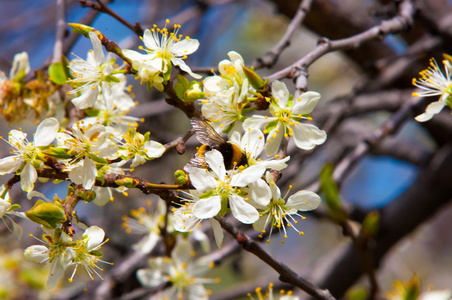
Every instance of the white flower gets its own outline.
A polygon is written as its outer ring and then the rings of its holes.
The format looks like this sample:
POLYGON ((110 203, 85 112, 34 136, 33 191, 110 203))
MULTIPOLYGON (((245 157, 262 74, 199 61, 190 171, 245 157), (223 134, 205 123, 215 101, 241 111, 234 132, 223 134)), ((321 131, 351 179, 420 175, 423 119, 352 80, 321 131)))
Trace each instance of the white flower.
POLYGON ((205 278, 199 277, 213 266, 212 262, 204 256, 192 262, 194 253, 191 243, 186 240, 182 240, 176 245, 171 254, 171 258, 152 258, 148 260, 150 268, 137 270, 137 275, 138 279, 143 286, 148 287, 154 287, 170 282, 170 287, 166 289, 158 295, 160 299, 188 299, 207 300, 209 293, 202 284, 216 283, 220 280, 216 279, 205 278))
POLYGON ((101 124, 109 127, 109 130, 113 132, 115 136, 119 136, 126 132, 130 127, 136 128, 141 119, 127 115, 136 105, 131 96, 125 92, 127 82, 125 76, 121 74, 116 75, 120 80, 120 82, 112 85, 111 88, 113 102, 113 106, 111 108, 107 108, 102 94, 99 96, 92 109, 85 111, 85 113, 89 116, 84 119, 85 124, 101 124))
POLYGON ((230 51, 228 54, 230 60, 224 60, 219 63, 219 68, 220 76, 211 76, 204 79, 204 92, 210 97, 214 96, 223 97, 225 92, 236 84, 241 88, 245 80, 247 79, 243 71, 244 61, 240 54, 234 51, 230 51))
POLYGON ((117 147, 111 140, 107 139, 107 133, 106 129, 103 125, 97 124, 86 127, 83 126, 83 121, 74 124, 72 128, 72 132, 67 131, 63 133, 58 134, 57 139, 60 146, 68 149, 68 154, 73 156, 73 158, 65 164, 72 169, 69 174, 69 178, 76 184, 82 184, 85 189, 90 189, 93 187, 97 173, 97 168, 95 163, 89 156, 94 156, 103 158, 111 156, 117 153, 117 147), (74 167, 72 165, 79 163, 81 160, 83 165, 74 167))
POLYGON ((8 135, 9 136, 8 141, 12 148, 12 155, 4 158, 0 160, 0 175, 3 175, 17 172, 22 166, 24 162, 25 164, 20 173, 21 185, 22 190, 28 192, 33 190, 35 181, 37 180, 37 173, 36 168, 39 168, 43 166, 42 161, 38 160, 39 151, 38 147, 47 146, 52 143, 56 136, 59 129, 59 123, 57 119, 53 118, 47 118, 39 124, 34 135, 34 142, 30 143, 27 139, 27 135, 21 131, 17 130, 11 130, 8 135))
MULTIPOLYGON (((123 186, 117 188, 94 186, 92 190, 96 193, 96 197, 93 201, 95 205, 102 206, 106 205, 109 202, 114 200, 113 191, 115 191, 127 195, 127 188, 123 186)), ((124 174, 124 170, 123 170, 122 166, 128 162, 123 160, 122 161, 102 166, 98 171, 99 174, 124 174)))
POLYGON ((201 101, 202 105, 202 112, 204 117, 211 121, 210 125, 218 132, 222 131, 226 133, 241 130, 241 122, 243 118, 243 110, 247 103, 246 98, 249 87, 248 79, 245 78, 242 86, 239 86, 235 81, 232 87, 219 95, 213 95, 204 100, 201 101))
POLYGON ((22 80, 30 71, 31 70, 29 62, 29 57, 27 53, 27 52, 16 53, 13 59, 13 64, 10 73, 9 79, 12 80, 22 80))
MULTIPOLYGON (((196 191, 191 193, 184 193, 189 197, 187 198, 178 197, 185 202, 178 208, 173 208, 173 221, 174 229, 181 232, 197 232, 196 228, 200 223, 203 219, 198 218, 194 215, 193 211, 193 207, 196 202, 200 200, 200 199, 196 197, 196 191)), ((214 234, 215 241, 218 247, 221 248, 224 235, 223 231, 219 222, 212 218, 209 220, 211 224, 214 234)))
POLYGON ((265 167, 256 165, 239 171, 234 170, 227 173, 225 168, 222 154, 218 150, 213 150, 205 153, 205 159, 211 170, 211 172, 205 169, 197 168, 193 168, 189 175, 191 182, 199 194, 199 200, 193 205, 193 212, 196 217, 200 219, 205 219, 212 218, 220 213, 223 217, 228 209, 228 204, 231 211, 235 218, 241 222, 247 224, 254 223, 259 217, 257 210, 252 205, 247 203, 248 198, 244 197, 245 192, 240 189, 258 180, 265 171, 265 167))
POLYGON ((296 146, 302 149, 307 150, 313 149, 317 145, 322 144, 326 139, 326 133, 313 125, 300 123, 300 119, 310 119, 309 115, 313 110, 317 104, 320 98, 320 94, 313 92, 304 92, 296 101, 292 101, 286 86, 283 82, 275 81, 272 85, 272 94, 274 98, 270 105, 270 112, 274 117, 261 116, 256 115, 244 121, 243 127, 246 131, 249 128, 259 128, 266 125, 264 132, 269 134, 266 142, 265 151, 267 155, 271 155, 277 151, 283 137, 293 137, 295 142, 296 146))
POLYGON ((130 167, 133 168, 137 166, 146 162, 146 160, 152 160, 161 157, 166 150, 166 148, 161 144, 155 141, 149 141, 149 132, 143 135, 130 128, 122 137, 125 141, 119 148, 118 154, 124 159, 133 159, 132 163, 130 167))
POLYGON ((271 227, 269 239, 267 241, 269 244, 273 228, 277 228, 281 233, 281 229, 284 238, 287 238, 286 231, 286 226, 291 227, 301 235, 305 234, 299 230, 294 226, 299 223, 297 222, 292 215, 300 217, 305 220, 305 217, 301 216, 297 211, 309 211, 317 208, 321 201, 320 197, 316 194, 312 192, 304 190, 299 191, 291 196, 290 196, 286 203, 285 199, 287 195, 281 198, 280 190, 274 182, 270 172, 267 172, 266 179, 270 186, 272 193, 272 199, 268 205, 268 206, 259 211, 260 218, 257 222, 253 224, 254 229, 263 233, 265 233, 265 228, 270 224, 271 227))
POLYGON ((132 50, 124 49, 123 54, 132 61, 132 67, 138 71, 138 75, 142 79, 142 83, 150 81, 155 84, 157 89, 163 90, 162 82, 164 81, 164 77, 160 77, 159 73, 162 72, 168 79, 171 71, 171 64, 177 66, 194 78, 198 79, 202 76, 193 73, 183 60, 198 49, 199 45, 198 40, 187 37, 183 40, 181 35, 177 35, 180 25, 174 25, 175 32, 169 32, 166 28, 160 29, 155 26, 151 30, 146 29, 142 39, 146 47, 147 54, 142 54, 132 50))
POLYGON ((102 276, 99 274, 97 270, 103 271, 97 264, 99 262, 111 264, 100 259, 102 257, 102 253, 99 251, 102 245, 106 243, 108 240, 104 241, 105 233, 103 229, 96 226, 92 226, 87 228, 83 234, 82 239, 77 241, 75 246, 72 246, 73 256, 71 263, 75 265, 75 267, 71 277, 69 278, 69 282, 72 282, 74 276, 79 266, 80 266, 86 271, 88 275, 92 280, 94 279, 93 275, 97 275, 101 279, 103 280, 102 276))
POLYGON ((45 229, 46 233, 43 235, 43 239, 40 241, 48 245, 48 247, 41 245, 36 245, 28 247, 24 252, 25 259, 41 264, 46 264, 50 262, 50 274, 47 282, 48 288, 52 288, 56 286, 64 275, 64 271, 72 264, 72 260, 74 256, 74 253, 70 246, 72 239, 60 229, 45 229))
POLYGON ((81 92, 79 97, 72 99, 72 103, 79 109, 85 109, 93 106, 101 91, 106 104, 109 109, 113 106, 112 101, 110 82, 118 80, 110 76, 113 70, 110 60, 104 63, 104 54, 101 42, 95 32, 91 31, 89 36, 93 46, 93 50, 89 50, 88 56, 86 61, 80 58, 75 59, 71 61, 69 67, 73 72, 75 79, 68 81, 71 83, 81 85, 68 93, 69 94, 74 94, 81 92))
POLYGON ((448 289, 443 289, 445 290, 441 290, 427 291, 423 293, 419 296, 418 300, 450 300, 452 295, 452 291, 448 289))
POLYGON ((145 234, 145 236, 137 243, 132 246, 132 248, 146 254, 150 253, 160 240, 161 228, 164 228, 166 213, 166 206, 163 201, 160 200, 153 214, 148 213, 144 207, 142 207, 136 210, 131 210, 131 214, 132 218, 123 215, 123 227, 127 227, 126 233, 130 233, 145 234))
POLYGON ((438 113, 448 104, 447 102, 452 94, 452 83, 451 74, 448 67, 448 62, 445 60, 443 61, 445 72, 444 76, 435 59, 431 59, 429 68, 420 72, 421 77, 419 80, 413 79, 413 84, 417 87, 421 89, 421 91, 413 93, 413 96, 418 97, 440 96, 440 100, 430 103, 427 107, 425 113, 418 115, 415 119, 419 122, 424 122, 430 120, 434 115, 438 113))

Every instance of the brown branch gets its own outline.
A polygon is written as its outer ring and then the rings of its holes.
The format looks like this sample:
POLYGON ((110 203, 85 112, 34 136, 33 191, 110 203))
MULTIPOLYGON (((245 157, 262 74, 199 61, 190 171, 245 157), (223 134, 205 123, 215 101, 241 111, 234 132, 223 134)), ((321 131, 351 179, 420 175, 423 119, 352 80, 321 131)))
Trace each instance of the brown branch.
POLYGON ((130 29, 138 36, 142 36, 144 32, 143 28, 142 28, 140 23, 138 21, 133 25, 120 16, 112 10, 100 0, 96 0, 96 3, 92 1, 83 0, 79 0, 80 3, 82 7, 89 7, 100 12, 105 13, 111 16, 130 29))
POLYGON ((61 62, 63 53, 63 41, 66 30, 65 14, 66 8, 66 0, 57 0, 57 11, 56 16, 57 14, 56 31, 55 42, 53 51, 52 62, 53 63, 61 62))
MULTIPOLYGON (((303 81, 307 79, 302 78, 300 71, 305 70, 314 62, 321 57, 326 54, 333 51, 359 48, 358 47, 362 44, 374 40, 378 40, 389 34, 400 32, 410 27, 413 22, 414 6, 410 0, 404 0, 400 5, 399 14, 390 20, 383 21, 377 26, 375 26, 363 32, 348 38, 332 41, 325 38, 320 39, 318 45, 305 56, 290 66, 283 69, 275 73, 268 77, 269 82, 286 77, 289 78, 297 78, 296 81, 303 81)), ((296 83, 296 85, 305 88, 302 83, 296 83)))
POLYGON ((270 255, 267 251, 263 249, 261 245, 253 240, 247 235, 240 231, 224 218, 220 217, 215 217, 216 220, 220 222, 222 228, 232 235, 243 248, 245 250, 255 255, 260 259, 271 267, 280 274, 280 280, 298 287, 310 295, 317 299, 331 300, 335 299, 328 290, 323 290, 305 279, 299 276, 290 268, 270 255))
POLYGON ((184 154, 185 152, 185 144, 188 139, 196 132, 192 129, 192 130, 187 131, 185 135, 182 137, 180 137, 177 139, 164 145, 167 151, 175 147, 178 153, 179 154, 184 154))
POLYGON ((278 43, 262 57, 258 57, 253 63, 254 68, 258 69, 264 67, 270 68, 274 66, 279 58, 284 49, 290 46, 290 41, 295 31, 303 21, 312 4, 312 0, 302 0, 293 19, 291 21, 284 35, 278 43))

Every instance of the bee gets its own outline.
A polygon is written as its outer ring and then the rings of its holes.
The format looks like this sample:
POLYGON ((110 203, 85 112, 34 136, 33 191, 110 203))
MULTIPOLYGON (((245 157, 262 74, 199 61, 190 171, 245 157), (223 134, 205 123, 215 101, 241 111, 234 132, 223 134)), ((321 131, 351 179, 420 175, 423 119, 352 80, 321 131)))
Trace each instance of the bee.
POLYGON ((225 167, 228 170, 232 169, 235 167, 246 165, 248 161, 245 153, 243 153, 239 146, 225 140, 216 132, 214 128, 205 121, 199 118, 192 118, 191 121, 193 128, 196 132, 198 141, 203 144, 198 149, 195 155, 184 168, 185 171, 190 172, 191 168, 195 167, 207 169, 208 167, 205 161, 205 153, 210 150, 215 149, 219 151, 223 156, 225 167))

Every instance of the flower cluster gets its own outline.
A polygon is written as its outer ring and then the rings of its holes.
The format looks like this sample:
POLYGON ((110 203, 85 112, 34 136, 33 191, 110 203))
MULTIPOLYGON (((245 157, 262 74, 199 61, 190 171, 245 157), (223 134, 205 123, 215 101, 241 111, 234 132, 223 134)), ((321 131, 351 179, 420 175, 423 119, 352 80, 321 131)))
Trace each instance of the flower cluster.
MULTIPOLYGON (((313 210, 320 205, 320 197, 313 192, 301 191, 283 197, 276 183, 277 174, 286 168, 290 159, 285 150, 286 141, 293 140, 297 147, 308 151, 326 140, 326 133, 308 122, 312 120, 310 115, 321 97, 317 92, 307 92, 294 99, 283 82, 276 81, 269 85, 252 70, 247 68, 241 55, 233 51, 228 53, 229 59, 219 62, 219 74, 208 77, 201 81, 190 81, 180 74, 173 83, 173 65, 197 80, 202 77, 194 73, 184 60, 198 49, 199 41, 179 34, 180 25, 174 25, 172 29, 155 27, 144 31, 142 53, 132 50, 106 47, 127 62, 121 66, 115 65, 115 59, 105 55, 103 47, 108 39, 93 28, 78 24, 70 24, 74 29, 90 39, 92 46, 85 60, 77 56, 66 65, 62 62, 52 65, 48 71, 54 92, 64 85, 72 86, 64 100, 77 108, 77 115, 70 118, 60 109, 59 113, 42 119, 31 141, 22 130, 11 130, 6 141, 11 147, 11 155, 0 159, 0 175, 14 174, 29 199, 36 195, 45 200, 39 200, 25 213, 15 212, 19 207, 8 196, 9 185, 0 188, 0 218, 7 224, 11 222, 16 236, 20 238, 23 229, 9 217, 13 215, 24 217, 43 226, 44 233, 40 241, 46 245, 29 246, 23 253, 28 260, 50 265, 49 288, 56 287, 68 268, 73 267, 71 282, 79 268, 85 269, 91 279, 100 275, 98 263, 102 262, 100 248, 104 243, 105 232, 97 226, 88 227, 80 238, 76 239, 71 221, 79 221, 74 209, 79 201, 92 202, 101 206, 113 200, 114 190, 127 196, 127 189, 138 187, 146 192, 169 189, 178 189, 180 201, 173 201, 172 214, 168 212, 168 206, 161 200, 152 214, 142 207, 131 211, 131 217, 123 216, 125 231, 145 235, 132 248, 148 255, 160 243, 171 257, 149 259, 149 268, 138 271, 138 280, 146 287, 168 287, 158 295, 172 299, 207 299, 209 294, 202 284, 219 281, 200 277, 213 263, 205 257, 192 262, 194 252, 191 244, 183 233, 191 232, 204 250, 210 249, 206 234, 196 229, 203 220, 208 219, 213 230, 216 243, 221 248, 224 233, 216 218, 230 214, 240 222, 251 225, 264 236, 269 231, 269 240, 274 230, 278 230, 283 237, 287 239, 287 228, 291 227, 302 236, 303 232, 296 228, 299 219, 305 219, 298 212, 313 210), (164 91, 181 107, 196 109, 198 100, 203 118, 192 118, 192 124, 202 145, 196 155, 176 177, 179 185, 154 184, 128 174, 141 164, 160 157, 174 146, 166 146, 150 139, 150 133, 141 133, 137 130, 140 119, 127 115, 137 105, 125 74, 132 74, 150 89, 164 91), (57 195, 52 202, 34 189, 38 178, 51 178, 70 182, 66 199, 60 199, 57 195), (268 116, 251 114, 258 110, 268 110, 268 116), (222 133, 229 135, 227 140, 223 140, 222 133)), ((27 55, 23 53, 15 57, 10 78, 0 77, 0 99, 17 99, 21 95, 11 94, 13 84, 20 85, 19 92, 24 89, 26 74, 30 72, 27 55)))
POLYGON ((95 225, 86 229, 81 239, 75 241, 60 229, 50 229, 43 227, 45 232, 40 241, 49 246, 39 245, 29 246, 24 252, 25 259, 41 264, 45 264, 50 263, 50 274, 47 282, 48 288, 53 288, 58 284, 64 275, 65 270, 71 266, 74 266, 74 270, 69 280, 71 282, 79 266, 81 266, 87 272, 89 277, 93 280, 93 275, 97 275, 100 279, 101 277, 97 270, 103 270, 97 264, 98 262, 107 263, 101 260, 102 254, 99 250, 104 243, 104 238, 105 234, 103 230, 95 225))

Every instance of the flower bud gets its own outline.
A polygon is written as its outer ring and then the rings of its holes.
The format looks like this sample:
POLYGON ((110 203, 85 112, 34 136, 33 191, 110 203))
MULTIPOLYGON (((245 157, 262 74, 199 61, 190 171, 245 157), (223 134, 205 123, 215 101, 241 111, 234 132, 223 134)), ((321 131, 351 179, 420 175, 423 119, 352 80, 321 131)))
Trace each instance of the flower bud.
POLYGON ((198 82, 193 81, 190 85, 189 90, 188 88, 184 94, 185 98, 188 102, 193 102, 199 99, 203 99, 205 97, 205 93, 202 91, 201 86, 198 82))
POLYGON ((66 221, 66 215, 63 207, 59 202, 51 203, 45 202, 42 200, 38 200, 35 204, 30 210, 26 212, 26 216, 32 221, 36 223, 40 224, 48 228, 56 228, 57 224, 61 223, 66 221))
POLYGON ((175 177, 178 183, 184 185, 188 182, 188 175, 182 170, 177 170, 174 174, 175 177))
POLYGON ((268 91, 268 87, 266 86, 267 80, 264 81, 258 74, 251 69, 244 66, 242 66, 244 73, 248 79, 250 84, 259 92, 261 92, 268 91))
POLYGON ((88 38, 89 38, 89 33, 95 29, 92 27, 77 23, 68 23, 68 24, 73 30, 73 32, 81 34, 88 38))

